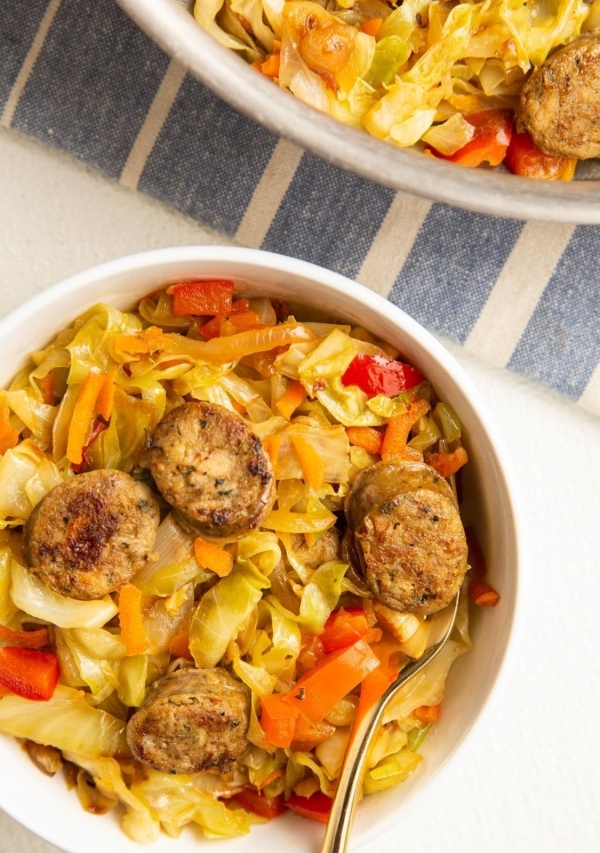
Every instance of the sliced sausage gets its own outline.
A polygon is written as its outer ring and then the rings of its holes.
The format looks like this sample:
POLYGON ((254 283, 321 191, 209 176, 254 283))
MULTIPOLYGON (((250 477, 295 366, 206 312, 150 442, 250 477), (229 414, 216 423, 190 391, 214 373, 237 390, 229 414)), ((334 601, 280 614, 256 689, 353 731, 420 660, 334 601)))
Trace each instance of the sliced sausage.
POLYGON ((375 505, 404 493, 413 491, 420 488, 436 491, 447 496, 450 500, 454 500, 452 489, 446 480, 432 468, 424 463, 416 462, 395 463, 379 462, 362 470, 355 479, 345 501, 345 512, 349 526, 354 529, 358 526, 366 513, 375 505))
POLYGON ((209 770, 228 771, 249 746, 246 736, 249 724, 250 702, 250 691, 242 682, 238 682, 222 666, 209 669, 188 668, 175 671, 159 679, 152 684, 141 707, 133 714, 127 725, 127 740, 134 757, 145 764, 167 773, 193 773, 209 770))
POLYGON ((84 600, 96 599, 116 590, 131 579, 149 558, 155 541, 159 522, 159 507, 149 487, 118 470, 100 469, 74 476, 56 486, 39 503, 27 522, 24 533, 24 554, 29 568, 53 591, 72 598, 84 600))
POLYGON ((346 552, 351 563, 358 569, 366 585, 379 601, 392 608, 425 616, 444 608, 458 592, 467 569, 467 550, 466 537, 452 490, 447 482, 433 469, 422 463, 378 463, 358 476, 346 501, 346 513, 349 526, 345 540, 346 552))
POLYGON ((530 133, 537 147, 548 154, 585 159, 600 156, 600 32, 597 30, 583 35, 551 54, 547 60, 533 72, 522 88, 517 115, 517 130, 530 133))
POLYGON ((270 460, 259 439, 246 425, 241 417, 219 405, 199 401, 182 404, 170 411, 159 424, 153 436, 147 459, 157 487, 168 502, 193 523, 200 532, 210 536, 238 536, 257 527, 270 509, 274 498, 274 480, 270 460))

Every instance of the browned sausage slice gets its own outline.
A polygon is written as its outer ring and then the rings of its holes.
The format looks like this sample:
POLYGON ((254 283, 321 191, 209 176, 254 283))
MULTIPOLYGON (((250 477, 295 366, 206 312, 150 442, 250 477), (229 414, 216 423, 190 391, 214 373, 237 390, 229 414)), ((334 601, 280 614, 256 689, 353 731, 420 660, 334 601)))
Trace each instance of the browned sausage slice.
POLYGON ((80 600, 96 599, 116 590, 132 578, 148 559, 154 545, 159 522, 159 506, 148 486, 118 470, 100 469, 74 476, 55 487, 41 500, 27 522, 24 533, 24 555, 30 569, 54 592, 80 600))
POLYGON ((394 609, 425 616, 445 607, 458 592, 467 569, 467 549, 465 533, 451 486, 437 471, 422 462, 380 462, 360 472, 346 498, 345 507, 348 529, 344 539, 344 553, 360 578, 379 601, 394 609))
POLYGON ((579 37, 564 47, 556 51, 538 68, 533 72, 522 88, 517 116, 517 130, 530 133, 537 147, 548 154, 585 159, 600 156, 600 32, 596 30, 579 37))
POLYGON ((416 462, 391 463, 386 462, 379 462, 362 470, 356 477, 346 498, 345 511, 349 526, 354 529, 359 525, 365 514, 377 504, 392 499, 401 494, 423 488, 430 489, 446 495, 449 499, 453 500, 452 490, 447 481, 432 468, 424 463, 416 462))
POLYGON ((379 503, 367 512, 354 535, 354 542, 359 555, 367 585, 381 602, 392 608, 425 616, 437 611, 449 604, 460 589, 467 567, 467 546, 463 527, 456 505, 447 496, 429 489, 418 489, 379 503))
POLYGON ((274 496, 274 480, 270 460, 257 436, 249 429, 240 416, 218 405, 200 401, 181 404, 165 416, 156 429, 147 456, 156 485, 167 501, 188 519, 205 535, 221 537, 239 536, 258 526, 271 507, 274 496))
POLYGON ((238 682, 222 667, 209 669, 182 668, 163 677, 152 684, 141 707, 132 715, 127 726, 127 740, 134 757, 145 764, 167 773, 194 773, 207 770, 228 771, 249 746, 246 736, 249 723, 250 691, 242 682, 238 682))

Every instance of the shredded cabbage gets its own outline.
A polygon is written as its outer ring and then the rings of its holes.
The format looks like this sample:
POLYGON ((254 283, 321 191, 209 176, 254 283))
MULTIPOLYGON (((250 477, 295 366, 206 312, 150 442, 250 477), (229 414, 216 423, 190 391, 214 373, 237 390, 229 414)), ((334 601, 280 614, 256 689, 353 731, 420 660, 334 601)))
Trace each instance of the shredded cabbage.
POLYGON ((13 559, 12 564, 12 577, 11 598, 15 605, 29 615, 63 628, 95 628, 104 626, 117 612, 118 608, 110 596, 88 601, 74 599, 57 594, 44 585, 38 578, 13 559))
POLYGON ((202 598, 193 616, 190 628, 190 649, 197 666, 203 668, 216 665, 223 656, 230 642, 245 625, 250 618, 253 610, 262 596, 262 590, 268 588, 269 581, 250 560, 238 559, 232 573, 215 584, 202 598))
MULTIPOLYGON (((441 620, 396 613, 394 635, 343 546, 344 506, 358 471, 379 461, 379 454, 357 444, 350 428, 367 426, 383 434, 392 418, 405 414, 416 399, 427 399, 432 409, 412 426, 407 442, 412 459, 446 442, 451 451, 461 446, 462 422, 449 404, 438 400, 427 382, 397 394, 368 396, 358 385, 345 386, 341 378, 356 355, 397 357, 399 351, 364 330, 294 307, 282 321, 284 305, 263 297, 249 299, 258 323, 250 330, 203 341, 203 317, 174 318, 165 288, 143 299, 137 309, 123 312, 106 305, 93 306, 37 353, 0 396, 0 417, 10 440, 0 454, 0 625, 19 632, 33 623, 48 627, 50 647, 60 666, 60 681, 50 701, 33 701, 11 694, 0 697, 0 733, 53 746, 77 766, 78 791, 94 786, 110 805, 120 803, 125 834, 136 842, 151 843, 163 832, 175 838, 191 823, 212 839, 245 834, 257 819, 231 799, 249 787, 271 798, 333 792, 360 698, 358 687, 330 706, 318 734, 300 731, 286 748, 271 743, 262 709, 263 699, 293 689, 299 677, 321 661, 329 618, 342 607, 361 608, 372 631, 367 641, 375 645, 380 635, 401 659, 418 656, 439 638, 441 620), (119 590, 96 600, 81 600, 54 593, 28 565, 24 527, 39 502, 57 486, 84 471, 114 467, 154 486, 145 464, 151 434, 165 412, 188 400, 208 400, 239 414, 268 451, 275 482, 275 501, 260 526, 230 538, 210 540, 233 555, 232 571, 202 567, 195 556, 197 532, 192 522, 160 496, 161 522, 150 556, 130 582, 140 593, 139 611, 129 612, 119 590), (169 775, 136 763, 126 742, 126 720, 145 702, 149 685, 167 674, 185 667, 223 667, 250 691, 248 748, 231 770, 169 775), (81 386, 90 369, 113 378, 111 408, 93 411, 82 466, 72 466, 65 455, 81 386), (290 414, 285 406, 291 392, 297 404, 290 414)), ((323 84, 314 47, 321 37, 347 39, 349 65, 335 79, 348 111, 368 103, 378 87, 385 87, 390 98, 379 100, 381 117, 401 92, 418 102, 432 73, 449 74, 447 56, 425 52, 410 81, 402 78, 402 64, 424 46, 417 16, 425 16, 427 4, 408 0, 384 21, 386 36, 379 41, 355 28, 363 8, 382 9, 378 0, 344 6, 345 18, 319 7, 314 44, 295 43, 298 78, 323 84)), ((467 600, 463 599, 454 637, 439 657, 405 688, 387 713, 370 758, 363 791, 370 793, 402 781, 421 761, 417 748, 426 730, 412 714, 418 706, 440 703, 450 664, 469 647, 467 600)), ((210 7, 214 28, 227 29, 247 54, 273 49, 271 34, 299 33, 314 9, 311 2, 227 0, 210 7), (253 37, 240 25, 239 16, 257 28, 253 37)), ((438 12, 437 26, 456 51, 472 18, 459 3, 454 14, 438 12)), ((420 118, 406 112, 406 125, 391 114, 393 134, 407 133, 420 118)), ((461 134, 460 119, 449 118, 440 134, 461 134)), ((476 2, 471 15, 483 14, 476 2)))
POLYGON ((102 755, 125 756, 128 752, 125 736, 125 723, 107 712, 91 707, 84 692, 63 686, 57 686, 53 697, 45 702, 33 701, 14 695, 5 696, 0 702, 0 731, 18 738, 25 738, 66 751, 71 751, 94 757, 102 755))
POLYGON ((468 131, 460 122, 447 123, 452 117, 492 108, 516 109, 520 90, 530 70, 542 64, 552 50, 598 24, 597 6, 583 0, 463 0, 454 4, 440 0, 406 0, 395 7, 383 3, 335 1, 324 6, 315 0, 194 0, 195 20, 222 44, 240 52, 279 85, 316 109, 400 147, 428 144, 447 156, 466 144, 468 131), (276 59, 276 71, 268 60, 276 59))

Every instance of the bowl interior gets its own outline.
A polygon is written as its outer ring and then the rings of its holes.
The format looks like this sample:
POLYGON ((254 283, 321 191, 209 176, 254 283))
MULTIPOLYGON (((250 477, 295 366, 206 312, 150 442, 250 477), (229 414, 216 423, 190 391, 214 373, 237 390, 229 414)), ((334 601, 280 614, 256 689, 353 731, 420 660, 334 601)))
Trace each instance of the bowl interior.
MULTIPOLYGON (((357 813, 352 845, 360 845, 398 819, 403 809, 423 791, 465 738, 487 702, 503 664, 512 631, 518 596, 519 541, 512 489, 507 478, 508 463, 499 434, 475 388, 454 359, 428 332, 384 299, 338 275, 304 262, 252 250, 217 247, 194 247, 154 251, 112 262, 73 277, 31 300, 0 323, 3 348, 0 381, 2 387, 26 361, 27 354, 46 343, 54 333, 91 305, 102 301, 125 309, 156 287, 181 278, 217 275, 234 279, 247 290, 265 295, 291 298, 366 327, 400 348, 404 355, 427 375, 441 397, 453 403, 465 426, 470 463, 465 488, 467 521, 475 526, 487 557, 490 580, 503 595, 499 606, 474 615, 472 622, 474 649, 453 666, 446 693, 444 715, 423 746, 424 761, 418 772, 402 785, 365 800, 357 813)), ((37 834, 71 853, 80 853, 82 837, 89 853, 111 850, 115 853, 132 853, 138 846, 126 838, 114 816, 96 817, 83 812, 74 793, 67 791, 62 778, 49 779, 36 770, 12 739, 0 736, 0 807, 37 834)), ((266 826, 255 826, 249 836, 220 843, 236 853, 245 853, 264 838, 269 844, 293 844, 298 851, 313 849, 321 834, 321 826, 287 815, 266 826)), ((151 848, 158 853, 175 850, 178 842, 164 836, 151 848)))
POLYGON ((600 223, 598 163, 590 161, 580 165, 577 181, 546 181, 518 177, 499 170, 461 167, 383 142, 362 131, 349 127, 303 103, 256 71, 233 51, 222 46, 196 23, 191 12, 192 0, 116 0, 119 4, 147 35, 194 76, 228 103, 276 133, 290 139, 328 162, 380 184, 458 207, 508 218, 548 220, 592 224, 600 223))

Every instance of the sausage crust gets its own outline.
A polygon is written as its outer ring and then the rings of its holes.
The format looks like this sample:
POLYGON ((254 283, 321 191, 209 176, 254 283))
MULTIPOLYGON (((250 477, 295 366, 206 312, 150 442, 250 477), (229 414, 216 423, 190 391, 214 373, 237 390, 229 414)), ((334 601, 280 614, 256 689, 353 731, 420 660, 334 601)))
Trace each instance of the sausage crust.
POLYGON ((539 68, 535 69, 522 88, 517 115, 517 131, 530 133, 537 147, 547 154, 586 159, 600 156, 600 32, 596 30, 582 35, 567 45, 554 52, 539 68))
POLYGON ((27 522, 24 532, 24 554, 29 568, 50 589, 62 595, 81 600, 97 599, 116 590, 131 579, 149 558, 155 541, 159 522, 159 506, 147 485, 118 470, 100 469, 73 476, 56 486, 39 503, 27 522))
POLYGON ((155 431, 147 457, 156 485, 167 501, 189 520, 201 532, 212 537, 239 536, 258 526, 271 507, 274 497, 274 480, 270 460, 259 439, 246 425, 240 416, 220 406, 202 401, 181 404, 165 416, 155 431))
POLYGON ((249 746, 246 736, 249 723, 250 691, 243 683, 236 681, 224 668, 216 667, 211 669, 181 669, 162 677, 152 684, 141 707, 132 715, 127 725, 127 740, 134 757, 146 765, 168 773, 193 773, 209 770, 228 771, 249 746))

